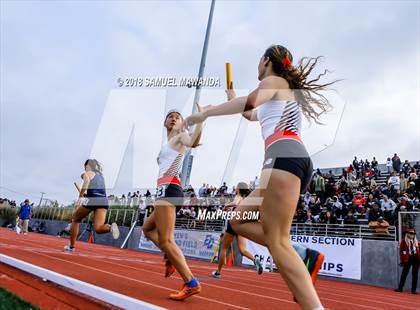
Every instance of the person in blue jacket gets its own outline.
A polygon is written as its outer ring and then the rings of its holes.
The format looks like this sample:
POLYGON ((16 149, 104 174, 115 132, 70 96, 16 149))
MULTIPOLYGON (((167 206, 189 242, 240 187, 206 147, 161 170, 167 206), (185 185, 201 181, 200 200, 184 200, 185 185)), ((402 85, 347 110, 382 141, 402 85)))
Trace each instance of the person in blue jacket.
POLYGON ((18 212, 19 217, 19 221, 22 232, 25 236, 26 234, 27 236, 28 230, 29 221, 31 217, 32 208, 29 202, 29 199, 25 199, 23 203, 21 203, 19 213, 18 212))

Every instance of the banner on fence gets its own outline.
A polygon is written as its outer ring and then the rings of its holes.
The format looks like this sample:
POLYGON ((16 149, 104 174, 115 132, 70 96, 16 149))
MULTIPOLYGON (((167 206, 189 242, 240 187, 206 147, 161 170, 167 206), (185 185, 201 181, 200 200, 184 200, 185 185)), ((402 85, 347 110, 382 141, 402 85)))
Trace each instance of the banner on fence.
MULTIPOLYGON (((180 247, 185 256, 189 257, 205 259, 209 259, 213 256, 214 250, 218 243, 220 237, 220 233, 214 232, 203 231, 187 230, 175 230, 175 240, 176 244, 180 247)), ((140 238, 139 249, 154 251, 159 252, 160 250, 142 233, 140 238)))
MULTIPOLYGON (((291 238, 292 241, 301 245, 324 253, 325 259, 321 268, 319 274, 328 276, 360 280, 361 278, 361 254, 362 240, 354 238, 342 238, 338 237, 293 235, 291 238)), ((255 257, 259 257, 265 266, 266 269, 269 269, 270 265, 275 266, 271 256, 267 248, 251 241, 247 240, 247 248, 255 257)), ((243 256, 242 264, 253 265, 253 262, 243 256)))

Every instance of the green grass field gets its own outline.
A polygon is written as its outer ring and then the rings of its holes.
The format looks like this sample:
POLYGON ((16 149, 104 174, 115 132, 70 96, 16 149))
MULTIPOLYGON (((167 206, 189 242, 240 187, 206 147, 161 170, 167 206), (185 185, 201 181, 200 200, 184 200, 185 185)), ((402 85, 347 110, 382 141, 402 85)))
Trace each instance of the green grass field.
POLYGON ((0 288, 0 310, 27 310, 31 309, 35 310, 39 310, 40 309, 36 307, 25 301, 21 299, 15 295, 9 292, 4 289, 0 288))

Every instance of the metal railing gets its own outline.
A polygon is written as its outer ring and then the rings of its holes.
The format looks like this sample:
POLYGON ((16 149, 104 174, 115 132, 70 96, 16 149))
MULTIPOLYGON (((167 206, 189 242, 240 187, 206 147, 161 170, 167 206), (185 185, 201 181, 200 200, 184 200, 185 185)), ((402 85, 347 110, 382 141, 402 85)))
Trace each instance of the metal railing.
POLYGON ((371 239, 392 240, 396 240, 397 234, 397 230, 395 226, 390 226, 383 232, 377 232, 375 229, 371 228, 367 225, 360 225, 338 224, 322 224, 314 223, 310 224, 304 223, 292 223, 291 234, 296 235, 324 236, 354 238, 371 239))
MULTIPOLYGON (((397 240, 397 230, 395 226, 389 226, 386 232, 380 233, 371 228, 367 225, 349 225, 343 224, 293 223, 291 229, 291 235, 301 235, 324 236, 368 239, 397 240)), ((192 218, 176 218, 175 228, 182 229, 195 230, 218 231, 223 232, 225 225, 225 221, 220 219, 214 220, 199 220, 192 218)), ((124 226, 128 227, 138 219, 138 209, 129 208, 131 209, 109 209, 106 216, 106 223, 116 223, 120 226, 124 226)), ((34 208, 32 218, 42 220, 53 220, 70 221, 73 212, 73 208, 41 208, 34 208)), ((93 220, 93 213, 90 213, 88 217, 83 220, 82 223, 91 223, 93 220)))

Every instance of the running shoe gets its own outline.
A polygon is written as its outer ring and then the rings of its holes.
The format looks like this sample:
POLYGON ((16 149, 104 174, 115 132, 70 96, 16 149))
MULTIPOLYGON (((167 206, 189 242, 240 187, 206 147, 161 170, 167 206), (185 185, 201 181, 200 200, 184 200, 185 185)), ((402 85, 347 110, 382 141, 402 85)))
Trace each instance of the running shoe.
POLYGON ((169 298, 173 300, 182 301, 189 297, 190 297, 201 292, 201 285, 199 284, 195 287, 189 287, 188 285, 184 284, 180 291, 177 293, 173 293, 169 295, 169 298))
POLYGON ((64 246, 64 252, 71 253, 75 252, 75 248, 69 245, 65 245, 67 246, 64 246))
POLYGON ((318 273, 321 267, 325 257, 324 254, 314 250, 308 248, 306 252, 306 258, 305 256, 304 262, 311 276, 312 282, 315 285, 317 278, 318 273))
POLYGON ((260 275, 263 273, 263 267, 259 258, 255 258, 254 260, 254 264, 257 272, 259 276, 260 275))
POLYGON ((221 277, 221 273, 218 271, 213 271, 212 274, 213 277, 220 279, 221 277))
POLYGON ((110 232, 112 233, 113 239, 118 239, 120 235, 120 232, 117 224, 115 222, 111 224, 111 228, 110 232))

